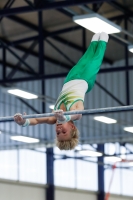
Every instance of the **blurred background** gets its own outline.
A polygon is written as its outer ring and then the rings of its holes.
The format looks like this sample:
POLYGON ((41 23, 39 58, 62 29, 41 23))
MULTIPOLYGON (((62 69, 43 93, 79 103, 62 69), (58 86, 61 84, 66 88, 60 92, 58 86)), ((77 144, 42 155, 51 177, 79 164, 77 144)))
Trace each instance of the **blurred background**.
MULTIPOLYGON (((128 0, 118 0, 114 1, 104 0, 65 0, 6 0, 0 2, 0 113, 0 117, 12 116, 16 113, 21 113, 25 112, 29 114, 50 113, 61 90, 65 77, 69 71, 77 62, 83 54, 89 45, 92 37, 95 32, 100 32, 104 31, 109 33, 109 40, 101 68, 97 77, 95 85, 92 91, 86 95, 85 102, 85 109, 91 109, 124 106, 133 104, 133 95, 132 91, 133 79, 133 59, 132 55, 133 39, 133 2, 128 0), (87 14, 87 19, 96 18, 101 19, 109 25, 116 28, 115 32, 109 32, 111 27, 95 22, 87 21, 85 27, 75 21, 75 17, 85 19, 87 14), (20 94, 20 92, 28 92, 20 94)), ((55 145, 55 133, 54 126, 43 124, 34 126, 24 127, 17 125, 14 121, 6 120, 0 123, 0 198, 3 200, 44 200, 77 199, 104 200, 108 192, 111 194, 109 199, 120 199, 129 200, 133 198, 133 111, 124 111, 119 112, 85 115, 76 124, 80 132, 80 139, 79 144, 73 151, 60 151, 55 145)))

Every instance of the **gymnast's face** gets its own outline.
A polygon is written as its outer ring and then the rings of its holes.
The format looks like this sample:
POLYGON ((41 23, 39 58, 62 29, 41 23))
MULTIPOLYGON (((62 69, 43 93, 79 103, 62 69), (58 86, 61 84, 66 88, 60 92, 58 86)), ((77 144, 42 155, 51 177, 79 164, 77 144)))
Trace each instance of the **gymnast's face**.
POLYGON ((72 130, 76 128, 75 127, 74 124, 70 122, 67 122, 63 124, 56 124, 56 132, 57 140, 59 141, 70 140, 72 136, 71 135, 72 130))

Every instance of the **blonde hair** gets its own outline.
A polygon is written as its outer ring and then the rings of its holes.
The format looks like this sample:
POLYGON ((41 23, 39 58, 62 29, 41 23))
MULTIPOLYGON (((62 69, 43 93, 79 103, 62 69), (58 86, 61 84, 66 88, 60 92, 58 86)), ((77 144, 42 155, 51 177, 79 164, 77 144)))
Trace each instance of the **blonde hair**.
POLYGON ((56 146, 61 150, 71 150, 75 148, 78 144, 79 140, 78 141, 79 136, 79 132, 76 126, 75 125, 75 129, 73 131, 72 129, 71 136, 72 136, 71 140, 58 141, 56 138, 56 146))

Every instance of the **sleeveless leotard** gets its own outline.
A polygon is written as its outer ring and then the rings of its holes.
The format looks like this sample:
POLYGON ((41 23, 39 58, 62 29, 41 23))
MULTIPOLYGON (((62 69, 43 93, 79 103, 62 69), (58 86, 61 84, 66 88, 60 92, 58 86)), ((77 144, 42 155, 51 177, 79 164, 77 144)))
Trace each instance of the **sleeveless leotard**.
POLYGON ((55 105, 54 110, 56 110, 60 109, 61 104, 63 103, 65 105, 66 109, 66 111, 69 111, 73 104, 78 101, 83 101, 84 103, 85 94, 88 89, 88 85, 86 81, 84 80, 80 80, 81 79, 77 80, 73 80, 68 82, 64 84, 61 92, 60 93, 55 105))

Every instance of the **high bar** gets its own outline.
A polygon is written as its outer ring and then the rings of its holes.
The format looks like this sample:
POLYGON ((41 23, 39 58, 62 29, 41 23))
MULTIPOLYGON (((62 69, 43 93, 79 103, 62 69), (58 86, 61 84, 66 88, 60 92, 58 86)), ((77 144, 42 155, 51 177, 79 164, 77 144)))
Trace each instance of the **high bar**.
MULTIPOLYGON (((64 112, 64 115, 73 115, 77 114, 88 115, 93 114, 108 113, 113 112, 128 111, 132 111, 133 109, 133 105, 129 105, 129 106, 111 107, 103 108, 90 109, 86 110, 76 110, 64 112)), ((21 116, 25 119, 32 118, 36 118, 47 117, 54 116, 54 113, 43 113, 41 114, 35 114, 27 115, 23 115, 21 116)), ((8 116, 6 117, 0 117, 0 122, 5 121, 12 121, 14 120, 14 116, 8 116)))

